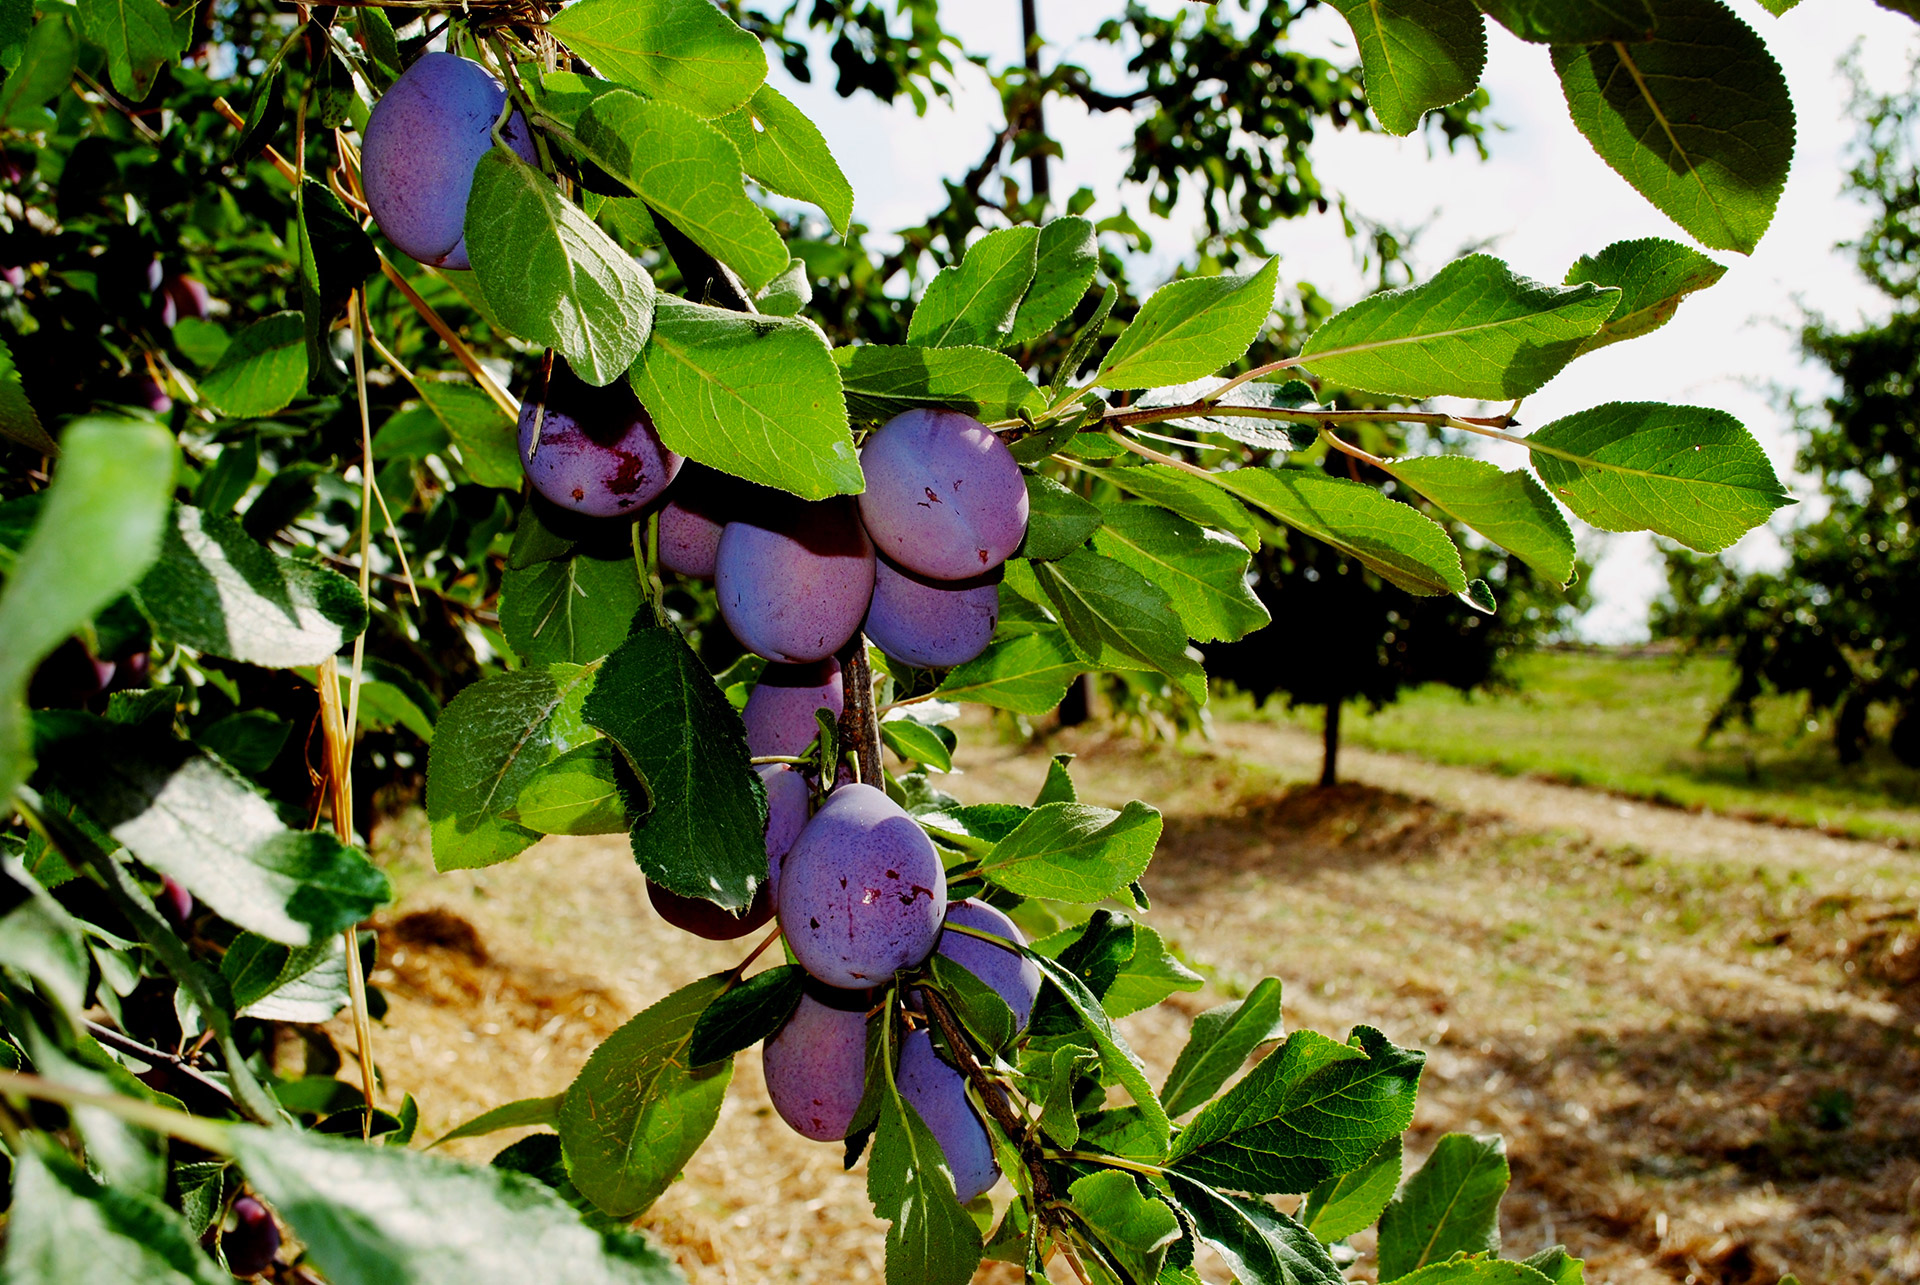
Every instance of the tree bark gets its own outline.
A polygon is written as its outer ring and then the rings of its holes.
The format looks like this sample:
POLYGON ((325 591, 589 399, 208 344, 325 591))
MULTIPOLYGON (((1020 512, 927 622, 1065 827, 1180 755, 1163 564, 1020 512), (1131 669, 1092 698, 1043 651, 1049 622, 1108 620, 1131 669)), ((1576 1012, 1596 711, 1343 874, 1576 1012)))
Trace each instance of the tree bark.
POLYGON ((1323 762, 1319 783, 1322 788, 1333 787, 1337 782, 1337 763, 1340 733, 1341 702, 1335 701, 1324 705, 1323 734, 1323 762))
MULTIPOLYGON (((1026 68, 1030 74, 1029 81, 1037 81, 1040 71, 1036 0, 1022 0, 1022 19, 1026 68)), ((1044 151, 1036 151, 1030 157, 1032 196, 1044 199, 1050 197, 1050 175, 1048 158, 1044 151)), ((1027 125, 1037 135, 1045 135, 1044 97, 1036 93, 1029 109, 1027 125)))

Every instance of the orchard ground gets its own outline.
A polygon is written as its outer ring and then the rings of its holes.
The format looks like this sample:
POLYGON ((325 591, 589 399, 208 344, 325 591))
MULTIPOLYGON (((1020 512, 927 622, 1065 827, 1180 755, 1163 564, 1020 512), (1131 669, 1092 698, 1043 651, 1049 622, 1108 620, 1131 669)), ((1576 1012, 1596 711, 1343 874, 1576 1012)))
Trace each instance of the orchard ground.
MULTIPOLYGON (((1030 746, 998 738, 983 719, 966 728, 952 791, 970 800, 1031 797, 1053 751, 1073 751, 1082 798, 1107 805, 1142 797, 1164 809, 1168 827, 1149 879, 1151 922, 1210 977, 1207 987, 1123 1024, 1157 1082, 1171 1064, 1192 1015, 1275 973, 1286 983, 1288 1024, 1341 1036, 1361 1022, 1429 1052, 1408 1167, 1446 1130, 1504 1133, 1515 1176, 1503 1228, 1516 1249, 1562 1240, 1588 1260, 1587 1280, 1615 1285, 1772 1282, 1789 1267, 1808 1283, 1920 1280, 1920 939, 1920 854, 1879 843, 1635 802, 1596 791, 1350 747, 1341 788, 1314 791, 1318 737, 1281 719, 1222 717, 1212 741, 1150 745, 1098 730, 1058 734, 1030 746)), ((417 816, 389 827, 377 845, 401 895, 382 923, 381 985, 394 1009, 373 1044, 389 1085, 418 1094, 428 1137, 502 1101, 559 1092, 601 1037, 677 986, 737 961, 747 944, 698 941, 666 925, 651 909, 622 837, 546 841, 507 867, 436 877, 417 816)), ((843 1174, 840 1147, 801 1140, 771 1113, 755 1053, 744 1054, 715 1135, 644 1221, 698 1282, 881 1280, 884 1226, 870 1216, 861 1168, 843 1174)), ((505 1132, 449 1148, 483 1160, 519 1134, 505 1132)), ((988 1264, 980 1280, 1014 1281, 1012 1270, 988 1264)), ((1203 1258, 1207 1280, 1229 1279, 1203 1258)))

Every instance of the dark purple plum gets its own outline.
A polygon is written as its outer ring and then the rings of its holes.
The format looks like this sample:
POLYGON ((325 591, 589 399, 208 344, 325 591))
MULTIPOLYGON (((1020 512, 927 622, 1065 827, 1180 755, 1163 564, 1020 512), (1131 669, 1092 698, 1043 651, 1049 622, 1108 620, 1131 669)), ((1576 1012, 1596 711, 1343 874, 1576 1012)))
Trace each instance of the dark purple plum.
MULTIPOLYGON (((475 167, 492 145, 491 129, 505 101, 505 88, 480 64, 443 51, 425 54, 389 88, 372 110, 362 146, 362 181, 369 208, 384 235, 412 258, 435 266, 462 270, 471 268, 464 239, 464 222, 475 167)), ((512 149, 531 165, 538 160, 525 120, 515 111, 502 131, 512 149)))
POLYGON ((265 1271, 274 1263, 281 1245, 281 1235, 273 1216, 259 1200, 244 1194, 234 1201, 232 1209, 236 1224, 221 1234, 221 1247, 231 1273, 237 1277, 250 1277, 265 1271))
POLYGON ((211 303, 207 288, 198 280, 183 274, 175 274, 164 279, 159 289, 159 310, 162 325, 171 328, 182 317, 204 319, 209 316, 211 303))
POLYGON ((926 1124, 941 1147, 953 1175, 957 1199, 964 1204, 991 1188, 1001 1175, 987 1131, 966 1097, 964 1076, 937 1056, 928 1032, 923 1029, 908 1033, 902 1042, 896 1079, 900 1092, 926 1124))
POLYGON ((142 372, 124 376, 111 399, 124 405, 141 407, 163 416, 173 408, 173 402, 165 386, 150 373, 142 372))
POLYGON ((603 388, 588 385, 574 374, 564 360, 556 357, 543 399, 523 402, 518 437, 522 464, 535 490, 555 505, 596 518, 635 515, 669 486, 683 461, 661 443, 650 418, 623 378, 603 388))
POLYGON ((720 536, 727 522, 739 508, 741 490, 728 476, 692 463, 679 475, 660 512, 658 557, 662 567, 675 574, 694 579, 713 580, 720 536))
MULTIPOLYGON (((1040 987, 1041 975, 1036 964, 1015 950, 1001 948, 979 938, 952 931, 943 931, 936 951, 961 966, 992 988, 1008 1005, 1016 1018, 1016 1034, 1025 1030, 1040 987)), ((1006 914, 980 900, 970 898, 949 904, 945 923, 988 932, 1017 944, 1025 944, 1025 936, 1006 914)))
POLYGON ((154 905, 176 930, 183 930, 193 916, 194 900, 186 888, 170 876, 163 876, 161 889, 153 898, 154 905))
POLYGON ((650 902, 663 919, 677 928, 707 940, 720 941, 734 940, 765 924, 772 918, 773 908, 769 885, 762 883, 744 913, 737 915, 703 898, 686 897, 648 881, 647 890, 650 902))
POLYGON ((878 549, 901 566, 937 580, 963 580, 984 574, 1006 561, 1024 538, 1029 512, 1028 496, 1019 467, 1007 447, 978 421, 957 412, 915 409, 893 418, 866 440, 860 456, 867 486, 859 501, 862 518, 878 549))
POLYGON ((830 658, 806 665, 770 665, 763 671, 743 710, 749 753, 755 757, 800 755, 818 735, 816 711, 825 709, 837 720, 843 711, 843 676, 837 660, 830 658))
POLYGON ((857 632, 871 597, 875 572, 873 547, 848 501, 831 500, 813 503, 775 504, 763 515, 731 521, 724 529, 717 553, 715 583, 720 609, 727 626, 744 646, 768 660, 785 663, 814 662, 830 657, 857 632))
POLYGON ((796 841, 810 818, 811 791, 804 776, 787 764, 762 764, 755 767, 766 789, 769 817, 765 837, 769 874, 766 891, 770 899, 776 897, 781 863, 796 841))
POLYGON ((932 951, 947 907, 945 869, 930 839, 911 817, 877 788, 857 784, 838 787, 811 820, 782 863, 777 902, 778 917, 794 957, 810 975, 829 986, 856 989, 880 985, 899 970, 922 963, 932 951))
POLYGON ((894 567, 886 558, 877 560, 875 588, 862 630, 889 658, 920 668, 945 669, 967 662, 985 651, 998 620, 1001 568, 967 581, 938 581, 894 567))
POLYGON ((763 1067, 769 1098, 782 1119, 803 1136, 822 1142, 845 1138, 863 1094, 871 1000, 865 993, 810 988, 784 1026, 763 1047, 763 1067))

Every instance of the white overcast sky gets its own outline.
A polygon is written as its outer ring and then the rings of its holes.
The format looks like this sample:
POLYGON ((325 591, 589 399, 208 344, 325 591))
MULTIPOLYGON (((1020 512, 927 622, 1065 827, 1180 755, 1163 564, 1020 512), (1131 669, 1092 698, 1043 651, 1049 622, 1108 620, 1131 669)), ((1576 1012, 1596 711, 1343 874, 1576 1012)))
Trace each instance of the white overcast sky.
MULTIPOLYGON (((1718 285, 1692 297, 1657 335, 1584 357, 1529 400, 1522 418, 1532 426, 1610 400, 1661 400, 1721 408, 1743 420, 1787 477, 1795 444, 1772 389, 1782 384, 1815 394, 1825 387, 1821 372, 1801 363, 1794 338, 1803 306, 1843 323, 1880 313, 1880 303, 1834 246, 1864 226, 1864 209, 1841 191, 1853 132, 1839 60, 1857 40, 1869 82, 1885 89, 1899 83, 1920 40, 1920 27, 1865 0, 1812 0, 1776 20, 1753 0, 1729 0, 1766 41, 1783 68, 1799 115, 1794 169, 1772 226, 1752 258, 1717 253, 1730 270, 1718 285)), ((1423 227, 1414 256, 1423 277, 1482 239, 1522 274, 1557 283, 1573 260, 1617 240, 1646 236, 1688 239, 1599 160, 1571 124, 1544 47, 1526 45, 1489 22, 1489 60, 1483 82, 1492 97, 1490 159, 1430 152, 1424 139, 1324 129, 1312 152, 1321 180, 1358 210, 1393 227, 1423 227)), ((941 179, 961 175, 980 158, 998 122, 998 102, 983 73, 964 65, 953 104, 884 110, 866 95, 841 100, 832 91, 833 65, 817 57, 813 85, 795 85, 776 64, 773 77, 822 128, 856 190, 855 218, 877 232, 917 222, 942 202, 941 179)), ((1136 274, 1143 283, 1163 276, 1189 245, 1198 222, 1190 195, 1168 222, 1149 218, 1143 191, 1122 182, 1133 126, 1125 113, 1092 114, 1055 102, 1048 121, 1066 151, 1052 178, 1058 194, 1086 185, 1099 195, 1094 218, 1126 206, 1156 238, 1155 252, 1136 274)), ((1580 623, 1595 642, 1644 638, 1647 604, 1662 586, 1660 561, 1646 535, 1603 536, 1574 524, 1594 561, 1595 606, 1580 623)), ((1336 213, 1281 224, 1266 240, 1281 257, 1282 286, 1305 278, 1341 304, 1366 290, 1336 213)), ((1079 61, 1105 89, 1125 86, 1124 55, 1090 38, 1095 27, 1122 9, 1114 0, 1058 0, 1041 6, 1041 33, 1053 44, 1046 57, 1079 61)), ((970 0, 942 5, 942 20, 973 49, 1011 60, 1019 47, 1019 0, 970 0)), ((1295 44, 1308 51, 1350 60, 1352 36, 1336 12, 1323 5, 1295 28, 1295 44)), ((1778 541, 1764 529, 1750 535, 1726 555, 1749 566, 1778 560, 1778 541)), ((1171 13, 1181 0, 1149 0, 1154 9, 1171 13)))

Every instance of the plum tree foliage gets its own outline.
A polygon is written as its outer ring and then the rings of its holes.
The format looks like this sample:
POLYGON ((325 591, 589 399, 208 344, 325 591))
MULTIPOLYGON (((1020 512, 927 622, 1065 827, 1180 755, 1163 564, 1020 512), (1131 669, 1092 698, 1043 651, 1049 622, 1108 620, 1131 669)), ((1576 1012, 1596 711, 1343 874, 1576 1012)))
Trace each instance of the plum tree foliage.
POLYGON ((1082 803, 1062 762, 1033 801, 964 805, 941 790, 962 703, 1040 715, 1082 674, 1125 674, 1204 703, 1200 653, 1269 625, 1247 569, 1275 533, 1318 543, 1400 593, 1497 610, 1449 533, 1469 530, 1557 585, 1572 572, 1572 516, 1717 552, 1789 500, 1749 433, 1718 410, 1619 400, 1522 433, 1512 408, 1587 350, 1646 334, 1727 267, 1673 241, 1599 245, 1556 286, 1481 254, 1334 312, 1303 283, 1285 297, 1262 229, 1329 201, 1307 159, 1318 122, 1476 140, 1486 21, 1538 43, 1566 87, 1573 130, 1706 250, 1749 251, 1771 218, 1791 156, 1792 103, 1760 36, 1717 0, 1558 5, 1459 0, 1346 5, 1361 65, 1344 68, 1289 48, 1290 3, 1161 18, 1132 5, 1099 36, 1137 50, 1132 90, 1032 54, 996 75, 1007 122, 941 213, 873 255, 830 140, 766 79, 770 56, 807 71, 799 23, 825 29, 842 90, 925 102, 956 64, 933 0, 764 13, 688 0, 274 9, 257 0, 5 0, 0 5, 0 854, 0 1055, 10 1282, 206 1281, 265 1262, 309 1280, 662 1282, 679 1272, 630 1228, 689 1163, 719 1117, 736 1056, 758 1044, 781 1119, 864 1162, 892 1281, 963 1282, 989 1256, 1039 1277, 1061 1256, 1087 1281, 1191 1285, 1203 1242, 1245 1282, 1331 1285, 1377 1219, 1380 1274, 1410 1281, 1577 1281, 1564 1252, 1503 1261, 1490 1248, 1505 1165, 1429 1164, 1391 1205, 1424 1057, 1379 1031, 1282 1031, 1277 978, 1204 1015, 1158 1086, 1114 1022, 1201 983, 1144 921, 1160 813, 1082 803), (556 1098, 501 1104, 453 1132, 542 1128, 480 1168, 414 1147, 418 1104, 381 1096, 367 1031, 382 1009, 361 924, 393 895, 366 842, 380 809, 421 784, 438 869, 504 863, 547 834, 624 835, 662 916, 712 937, 778 921, 737 966, 660 997, 607 1039, 556 1098), (1061 96, 1136 120, 1132 174, 1160 210, 1198 183, 1210 226, 1191 269, 1148 294, 1124 279, 1139 225, 1050 191, 1045 104, 1061 96), (1324 466, 1334 454, 1383 473, 1450 523, 1324 466), (1458 449, 1475 437, 1523 447, 1531 469, 1503 470, 1458 449), (1388 424, 1421 424, 1429 452, 1376 454, 1388 424), (345 1010, 355 1030, 350 1071, 318 1026, 345 1010))

